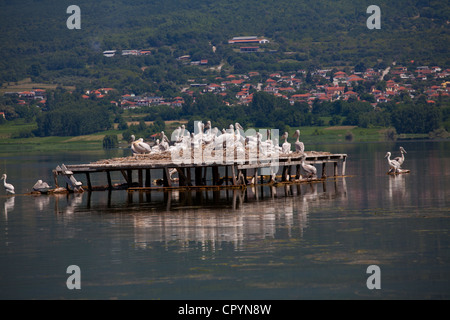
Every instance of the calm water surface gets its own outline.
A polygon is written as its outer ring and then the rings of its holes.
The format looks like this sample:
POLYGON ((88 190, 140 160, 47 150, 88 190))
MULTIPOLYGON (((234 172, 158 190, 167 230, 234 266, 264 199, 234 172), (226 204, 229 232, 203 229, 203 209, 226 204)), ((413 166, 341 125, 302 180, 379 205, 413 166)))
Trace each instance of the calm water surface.
MULTIPOLYGON (((309 146, 313 149, 348 154, 347 178, 329 179, 324 183, 305 184, 274 188, 268 187, 238 191, 128 193, 123 191, 85 193, 80 195, 40 196, 25 195, 39 178, 53 184, 51 172, 58 164, 84 163, 125 154, 124 150, 89 152, 41 153, 6 153, 0 149, 0 174, 7 172, 9 182, 16 186, 16 197, 8 197, 0 190, 0 299, 342 299, 450 299, 450 142, 408 142, 309 146), (395 177, 386 175, 388 168, 384 154, 390 150, 396 157, 400 144, 408 151, 403 167, 412 173, 395 177), (81 268, 81 290, 68 290, 66 268, 75 264, 81 268), (381 272, 381 290, 367 289, 367 268, 371 265, 379 265, 381 272)), ((106 177, 98 175, 93 183, 106 184, 106 177)), ((113 176, 114 182, 121 182, 119 176, 113 176)))

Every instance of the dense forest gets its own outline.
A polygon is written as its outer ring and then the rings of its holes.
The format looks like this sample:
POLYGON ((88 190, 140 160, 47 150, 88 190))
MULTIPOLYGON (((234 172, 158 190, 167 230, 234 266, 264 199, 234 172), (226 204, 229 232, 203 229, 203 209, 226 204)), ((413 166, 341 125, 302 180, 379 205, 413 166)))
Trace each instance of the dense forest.
POLYGON ((281 0, 274 2, 270 0, 222 1, 215 0, 201 1, 171 0, 139 1, 110 0, 106 1, 76 1, 81 11, 81 30, 69 30, 65 24, 70 15, 65 12, 71 1, 26 0, 19 3, 12 1, 2 1, 2 7, 0 11, 1 41, 0 81, 17 81, 30 75, 37 81, 52 81, 63 84, 85 85, 91 82, 124 88, 131 87, 151 87, 163 83, 176 84, 197 71, 187 67, 180 69, 175 57, 189 54, 194 59, 208 59, 211 65, 218 65, 223 62, 236 73, 252 70, 278 70, 295 69, 300 66, 319 65, 337 66, 364 62, 366 66, 372 66, 382 61, 387 64, 392 60, 402 61, 414 59, 424 64, 449 65, 449 30, 450 4, 441 1, 423 0, 376 1, 381 11, 381 30, 369 30, 365 24, 369 16, 366 11, 373 1, 281 0), (237 55, 227 43, 230 38, 242 35, 255 35, 268 37, 273 54, 261 56, 251 62, 241 55, 237 55), (140 49, 145 48, 153 50, 150 56, 119 60, 105 59, 101 53, 105 50, 140 49), (153 66, 142 74, 142 66, 153 66), (218 48, 214 53, 211 49, 212 45, 218 48))
MULTIPOLYGON (((383 69, 394 61, 402 65, 415 61, 416 65, 436 65, 448 68, 450 64, 449 52, 450 4, 441 1, 423 0, 376 1, 381 11, 381 29, 368 30, 366 22, 370 15, 366 11, 373 1, 289 0, 204 1, 164 0, 147 1, 141 0, 76 1, 81 10, 81 29, 68 29, 66 22, 70 15, 65 10, 74 3, 68 1, 26 0, 19 2, 5 0, 1 2, 0 19, 0 57, 0 83, 13 84, 28 77, 34 82, 76 87, 76 91, 71 94, 59 88, 49 92, 45 108, 38 112, 30 106, 16 106, 5 98, 0 101, 0 107, 10 118, 21 117, 37 123, 38 129, 31 133, 38 136, 86 134, 111 128, 114 121, 126 128, 121 117, 122 111, 106 102, 93 99, 80 99, 83 93, 94 88, 113 87, 120 93, 144 94, 150 92, 167 97, 177 96, 181 87, 193 79, 207 79, 257 71, 261 74, 278 71, 289 72, 301 69, 310 70, 321 67, 340 68, 354 67, 383 69), (267 38, 270 42, 264 46, 264 53, 241 54, 227 41, 233 37, 250 35, 267 38), (150 55, 104 57, 103 50, 147 49, 150 55), (182 63, 176 58, 188 54, 191 60, 208 60, 208 66, 203 68, 182 63)), ((331 124, 394 126, 398 132, 412 133, 432 131, 449 118, 448 103, 438 103, 438 108, 431 108, 424 99, 413 101, 401 97, 381 109, 375 109, 366 101, 340 101, 317 103, 311 106, 301 103, 291 104, 286 100, 258 92, 249 106, 230 106, 217 96, 211 95, 182 96, 186 100, 181 108, 175 109, 168 107, 151 107, 140 110, 150 121, 189 119, 191 124, 195 117, 205 117, 224 126, 235 121, 259 127, 276 126, 325 125, 323 117, 332 117, 331 124), (403 121, 406 116, 411 122, 403 121)), ((159 121, 153 128, 139 128, 151 132, 161 129, 162 125, 159 121)), ((109 101, 118 97, 111 94, 109 101)))

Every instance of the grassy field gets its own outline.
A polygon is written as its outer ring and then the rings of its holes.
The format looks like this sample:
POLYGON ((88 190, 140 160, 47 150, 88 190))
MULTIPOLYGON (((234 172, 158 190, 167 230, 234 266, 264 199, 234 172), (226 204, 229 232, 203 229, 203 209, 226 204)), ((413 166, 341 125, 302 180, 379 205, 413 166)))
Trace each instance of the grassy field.
MULTIPOLYGON (((97 150, 102 148, 102 143, 105 135, 116 134, 120 142, 120 146, 123 147, 129 146, 127 142, 122 140, 122 131, 116 130, 111 130, 88 135, 72 137, 57 137, 59 136, 47 137, 11 138, 17 136, 22 132, 29 132, 37 127, 34 123, 26 123, 20 119, 0 125, 0 152, 7 152, 21 150, 46 151, 53 150, 97 150)), ((301 133, 300 140, 307 144, 365 142, 386 141, 385 133, 388 128, 361 128, 354 126, 324 126, 322 127, 311 127, 291 128, 289 142, 295 142, 293 135, 296 129, 300 129, 301 133)), ((179 124, 185 122, 181 121, 179 122, 168 122, 166 125, 166 134, 170 134, 179 124)), ((427 135, 402 135, 398 137, 402 139, 423 138, 427 138, 427 135)), ((280 141, 282 134, 280 131, 280 141)))
MULTIPOLYGON (((30 91, 34 89, 39 89, 50 90, 54 89, 59 85, 57 84, 35 83, 34 84, 30 78, 26 78, 26 79, 16 82, 3 83, 0 89, 0 94, 4 94, 6 92, 15 92, 30 91)), ((75 86, 62 86, 65 88, 69 90, 75 90, 75 86)))

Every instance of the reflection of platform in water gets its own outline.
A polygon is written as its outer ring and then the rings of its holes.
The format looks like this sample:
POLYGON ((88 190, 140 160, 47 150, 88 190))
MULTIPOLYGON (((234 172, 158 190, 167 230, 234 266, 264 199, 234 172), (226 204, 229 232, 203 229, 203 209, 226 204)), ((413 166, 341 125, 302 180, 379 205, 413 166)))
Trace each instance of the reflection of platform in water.
MULTIPOLYGON (((308 214, 311 208, 323 206, 324 202, 331 201, 330 206, 336 200, 346 200, 346 189, 345 178, 319 183, 273 186, 256 186, 238 189, 150 192, 134 192, 126 194, 124 203, 111 196, 113 192, 108 192, 108 204, 94 204, 95 194, 87 193, 80 195, 87 200, 87 205, 90 211, 121 213, 125 212, 132 218, 135 231, 135 242, 137 247, 144 248, 155 242, 180 245, 185 248, 200 245, 204 248, 215 249, 226 243, 232 244, 235 249, 243 250, 243 246, 246 241, 259 240, 276 237, 277 231, 285 237, 301 238, 307 225, 308 214)), ((70 213, 77 212, 72 208, 68 209, 70 213)), ((77 207, 81 205, 78 199, 77 207)))
POLYGON ((53 172, 56 186, 58 186, 58 176, 64 176, 70 173, 70 178, 74 175, 85 175, 88 190, 98 190, 103 189, 91 185, 91 173, 106 173, 107 179, 107 185, 104 189, 154 188, 157 184, 152 179, 152 175, 155 170, 162 172, 162 178, 158 180, 163 187, 215 187, 219 188, 244 186, 250 184, 263 184, 269 182, 272 174, 278 172, 280 177, 280 182, 296 182, 316 180, 322 180, 327 178, 326 165, 332 162, 334 166, 333 175, 338 177, 338 163, 341 163, 341 175, 345 176, 347 154, 333 154, 326 152, 307 151, 304 163, 321 166, 321 176, 309 177, 303 176, 302 169, 302 153, 294 152, 288 155, 281 155, 275 159, 258 157, 254 159, 246 159, 242 161, 235 161, 219 163, 202 159, 206 162, 198 163, 194 162, 184 163, 178 163, 171 160, 169 151, 162 159, 154 159, 147 155, 136 156, 103 160, 88 164, 67 165, 65 171, 58 166, 53 172), (126 183, 113 184, 111 176, 112 172, 120 172, 126 183), (174 171, 178 176, 177 180, 170 178, 174 171), (133 178, 133 172, 137 172, 137 182, 133 178), (208 173, 210 183, 206 182, 208 173))

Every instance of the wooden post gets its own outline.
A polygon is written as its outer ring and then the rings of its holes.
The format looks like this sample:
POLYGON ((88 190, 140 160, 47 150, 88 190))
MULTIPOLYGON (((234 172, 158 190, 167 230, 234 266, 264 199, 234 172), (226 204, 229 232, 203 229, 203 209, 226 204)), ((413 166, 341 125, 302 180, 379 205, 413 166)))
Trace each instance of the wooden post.
POLYGON ((151 176, 150 169, 145 169, 145 186, 147 187, 151 187, 151 176))
POLYGON ((188 167, 186 169, 186 175, 187 179, 186 183, 188 186, 192 186, 191 175, 191 169, 192 168, 188 167))
POLYGON ((225 166, 225 180, 227 186, 228 184, 228 166, 225 166))
POLYGON ((128 182, 129 186, 132 186, 133 182, 133 176, 132 171, 131 169, 127 169, 128 182))
POLYGON ((92 186, 89 172, 86 172, 86 178, 89 192, 90 191, 92 191, 92 186))
POLYGON ((216 186, 218 185, 219 177, 219 170, 218 166, 212 166, 212 171, 213 185, 216 186))
POLYGON ((127 173, 123 170, 121 170, 121 172, 125 180, 129 187, 130 185, 131 187, 131 184, 128 177, 127 173))
POLYGON ((107 175, 108 185, 108 189, 111 190, 112 188, 112 184, 111 177, 109 169, 107 172, 106 170, 107 175))
POLYGON ((287 166, 283 166, 282 170, 282 174, 281 181, 284 182, 287 180, 286 177, 287 170, 287 166))
POLYGON ((139 187, 143 187, 144 183, 143 185, 143 173, 142 169, 138 169, 138 175, 139 187))
POLYGON ((163 170, 163 183, 164 187, 170 187, 172 186, 170 178, 169 170, 166 166, 163 170))
POLYGON ((326 178, 327 177, 326 172, 326 162, 323 162, 322 165, 322 178, 326 178))
POLYGON ((201 186, 202 184, 202 167, 195 167, 195 185, 197 186, 201 186))
POLYGON ((301 174, 300 165, 298 165, 300 164, 296 165, 296 174, 295 178, 298 179, 299 179, 301 174))
POLYGON ((176 168, 179 176, 179 186, 186 186, 187 184, 187 177, 186 177, 184 168, 178 168, 178 167, 176 168))

